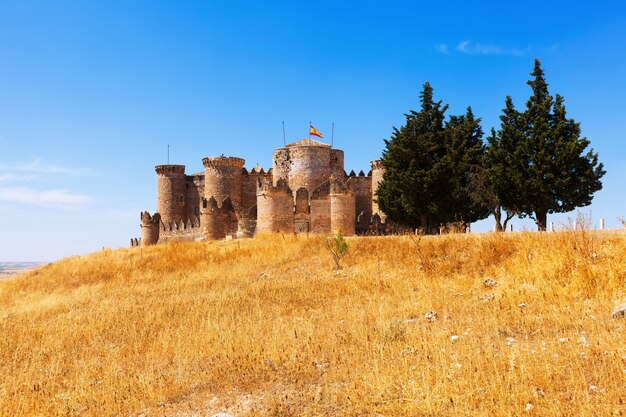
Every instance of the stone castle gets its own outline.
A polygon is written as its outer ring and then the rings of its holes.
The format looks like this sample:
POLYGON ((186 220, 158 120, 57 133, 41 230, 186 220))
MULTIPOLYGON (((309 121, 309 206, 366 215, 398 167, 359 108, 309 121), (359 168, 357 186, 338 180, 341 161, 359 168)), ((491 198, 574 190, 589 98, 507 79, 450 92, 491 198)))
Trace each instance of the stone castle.
POLYGON ((207 157, 203 159, 204 171, 193 175, 185 175, 185 165, 159 165, 155 167, 158 179, 157 213, 141 212, 141 239, 131 239, 131 246, 145 246, 175 240, 210 240, 245 237, 265 232, 339 234, 346 236, 357 234, 379 233, 385 229, 385 216, 379 210, 375 200, 376 188, 382 179, 383 169, 380 161, 372 161, 370 173, 348 174, 344 171, 344 152, 309 137, 274 150, 272 168, 267 171, 257 166, 248 171, 244 167, 244 160, 236 157, 207 157))

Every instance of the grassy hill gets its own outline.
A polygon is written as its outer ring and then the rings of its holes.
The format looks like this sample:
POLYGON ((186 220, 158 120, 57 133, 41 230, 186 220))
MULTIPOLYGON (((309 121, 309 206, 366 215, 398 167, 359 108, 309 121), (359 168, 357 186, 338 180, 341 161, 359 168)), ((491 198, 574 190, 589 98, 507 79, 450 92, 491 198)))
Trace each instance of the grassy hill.
POLYGON ((559 416, 626 415, 626 320, 610 317, 616 303, 626 301, 626 234, 619 232, 577 232, 349 238, 349 255, 342 261, 344 268, 337 272, 321 237, 269 235, 247 240, 162 245, 141 249, 104 250, 92 255, 65 259, 0 284, 0 416, 114 416, 202 416, 224 411, 240 415, 478 416, 515 415, 559 416))

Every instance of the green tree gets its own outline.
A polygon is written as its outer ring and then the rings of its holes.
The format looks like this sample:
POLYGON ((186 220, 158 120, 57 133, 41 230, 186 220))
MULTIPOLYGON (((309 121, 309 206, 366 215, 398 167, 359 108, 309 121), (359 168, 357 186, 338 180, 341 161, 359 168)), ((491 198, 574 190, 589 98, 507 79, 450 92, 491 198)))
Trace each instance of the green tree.
POLYGON ((523 112, 516 110, 510 97, 506 98, 502 116, 500 130, 489 136, 485 166, 487 170, 486 178, 502 206, 509 211, 534 220, 541 231, 546 229, 548 214, 566 212, 591 203, 593 193, 601 189, 601 178, 605 173, 596 153, 591 149, 585 152, 590 142, 582 136, 579 123, 567 118, 563 98, 557 94, 555 99, 549 93, 540 61, 536 58, 531 80, 527 82, 533 91, 523 112))
POLYGON ((433 100, 433 88, 426 82, 420 95, 420 112, 411 111, 405 115, 406 123, 400 129, 394 128, 391 139, 384 142, 386 146, 382 156, 385 173, 377 191, 377 200, 380 208, 392 221, 411 228, 421 227, 429 232, 437 224, 456 221, 471 222, 487 216, 489 212, 468 197, 467 190, 470 167, 480 164, 484 150, 480 120, 475 118, 470 107, 463 116, 453 116, 446 122, 445 115, 448 106, 433 100))

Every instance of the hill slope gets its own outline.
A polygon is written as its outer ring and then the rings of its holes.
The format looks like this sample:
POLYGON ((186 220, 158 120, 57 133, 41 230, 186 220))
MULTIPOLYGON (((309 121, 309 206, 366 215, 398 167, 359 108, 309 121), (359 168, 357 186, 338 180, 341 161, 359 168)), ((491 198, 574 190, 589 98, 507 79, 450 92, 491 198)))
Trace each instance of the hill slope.
POLYGON ((528 411, 537 415, 626 415, 626 331, 623 320, 610 318, 614 304, 626 300, 626 234, 578 232, 361 238, 348 239, 350 251, 340 272, 332 271, 332 260, 319 237, 267 235, 248 240, 164 245, 141 249, 104 250, 89 256, 69 258, 0 284, 0 416, 110 415, 185 416, 230 412, 236 415, 522 415, 528 411))

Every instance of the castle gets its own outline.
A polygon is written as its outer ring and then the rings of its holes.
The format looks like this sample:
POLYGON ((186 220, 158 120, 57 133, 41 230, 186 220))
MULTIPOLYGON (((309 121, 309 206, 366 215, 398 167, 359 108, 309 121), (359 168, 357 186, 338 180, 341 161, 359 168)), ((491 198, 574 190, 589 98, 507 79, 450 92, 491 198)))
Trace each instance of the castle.
POLYGON ((159 165, 155 167, 158 179, 157 213, 141 212, 141 239, 131 239, 131 246, 145 246, 175 240, 210 240, 245 237, 264 232, 341 234, 347 236, 356 234, 379 233, 385 228, 385 216, 379 210, 374 197, 378 184, 382 180, 383 168, 380 161, 372 161, 370 173, 348 174, 344 171, 344 152, 309 137, 274 150, 272 168, 267 171, 257 166, 248 171, 244 167, 245 160, 235 157, 207 157, 203 159, 204 171, 193 175, 185 175, 185 165, 159 165))

